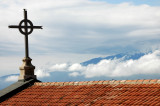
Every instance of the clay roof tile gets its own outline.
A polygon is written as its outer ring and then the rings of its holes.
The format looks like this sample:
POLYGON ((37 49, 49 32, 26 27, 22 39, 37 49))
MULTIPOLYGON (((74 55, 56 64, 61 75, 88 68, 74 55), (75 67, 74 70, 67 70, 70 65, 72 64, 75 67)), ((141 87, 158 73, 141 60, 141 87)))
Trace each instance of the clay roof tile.
POLYGON ((145 80, 122 80, 102 81, 92 81, 72 82, 49 82, 43 83, 45 82, 36 82, 35 84, 28 88, 23 90, 7 100, 1 103, 0 105, 54 105, 68 105, 73 106, 77 105, 81 106, 86 105, 91 105, 95 106, 102 105, 106 106, 113 105, 111 106, 122 105, 159 105, 160 101, 160 80, 156 79, 157 80, 152 80, 149 79, 145 80))

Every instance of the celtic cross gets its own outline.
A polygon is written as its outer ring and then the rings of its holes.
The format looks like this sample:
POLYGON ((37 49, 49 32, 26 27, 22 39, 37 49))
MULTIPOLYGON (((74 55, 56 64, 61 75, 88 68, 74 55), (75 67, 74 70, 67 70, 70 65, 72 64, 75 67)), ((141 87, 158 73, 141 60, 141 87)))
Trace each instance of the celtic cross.
POLYGON ((29 58, 29 54, 28 43, 28 35, 32 33, 33 31, 33 29, 42 29, 42 26, 33 26, 33 23, 29 20, 27 18, 27 12, 24 8, 24 19, 21 21, 20 21, 19 25, 10 25, 9 28, 18 28, 21 34, 22 33, 24 36, 25 34, 25 57, 28 58, 29 58))

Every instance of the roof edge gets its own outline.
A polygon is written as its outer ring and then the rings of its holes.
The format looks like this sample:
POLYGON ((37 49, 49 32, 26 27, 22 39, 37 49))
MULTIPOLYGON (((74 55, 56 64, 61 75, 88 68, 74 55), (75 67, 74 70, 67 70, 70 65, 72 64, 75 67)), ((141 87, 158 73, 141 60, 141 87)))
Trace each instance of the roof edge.
POLYGON ((30 79, 26 81, 24 81, 20 80, 15 83, 11 85, 6 88, 2 89, 0 92, 0 103, 11 97, 19 92, 20 92, 25 89, 31 86, 36 82, 42 82, 36 79, 30 79))
POLYGON ((100 84, 160 84, 160 79, 143 79, 139 80, 111 80, 97 81, 88 81, 74 82, 35 82, 34 85, 41 86, 50 86, 55 85, 59 86, 72 85, 85 85, 100 84))

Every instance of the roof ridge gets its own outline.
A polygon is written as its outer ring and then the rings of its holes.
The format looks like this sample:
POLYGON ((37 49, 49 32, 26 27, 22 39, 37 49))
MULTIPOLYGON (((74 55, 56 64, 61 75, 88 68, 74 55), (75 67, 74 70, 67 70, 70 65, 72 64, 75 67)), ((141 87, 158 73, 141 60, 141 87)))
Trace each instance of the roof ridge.
POLYGON ((72 85, 85 85, 100 84, 160 84, 160 79, 140 79, 136 80, 107 80, 93 81, 85 81, 71 82, 35 82, 34 85, 43 86, 48 86, 51 85, 49 86, 55 85, 59 86, 72 85))

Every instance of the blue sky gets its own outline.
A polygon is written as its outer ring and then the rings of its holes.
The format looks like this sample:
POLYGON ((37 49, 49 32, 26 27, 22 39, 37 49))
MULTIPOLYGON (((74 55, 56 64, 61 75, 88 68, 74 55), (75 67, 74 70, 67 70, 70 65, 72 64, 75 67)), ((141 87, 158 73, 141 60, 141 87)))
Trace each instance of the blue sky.
MULTIPOLYGON (((23 10, 24 8, 28 10, 28 18, 32 21, 34 25, 42 25, 44 30, 34 30, 32 34, 29 37, 30 56, 33 60, 32 62, 36 67, 37 74, 47 77, 51 74, 48 72, 55 72, 55 70, 59 70, 62 73, 65 69, 73 73, 68 74, 70 77, 77 76, 80 74, 87 78, 89 71, 94 70, 95 74, 94 72, 92 76, 93 78, 97 75, 105 77, 102 72, 101 74, 96 74, 95 68, 98 67, 97 70, 101 70, 102 67, 105 72, 106 68, 107 67, 103 67, 103 64, 108 64, 105 60, 100 63, 92 67, 84 67, 79 64, 80 63, 96 57, 103 57, 120 53, 133 53, 142 52, 146 53, 150 51, 154 51, 151 55, 147 55, 141 59, 133 62, 132 63, 134 67, 125 68, 126 64, 130 64, 130 61, 125 62, 121 62, 120 60, 113 61, 109 61, 109 63, 113 63, 111 69, 119 73, 123 69, 127 71, 133 69, 141 70, 145 73, 145 67, 138 66, 136 62, 140 65, 144 63, 147 64, 151 63, 154 64, 158 62, 157 57, 159 60, 160 40, 160 1, 156 0, 87 0, 26 0, 28 1, 20 0, 5 0, 0 2, 0 14, 4 14, 0 16, 0 27, 1 31, 0 38, 0 76, 11 74, 15 74, 19 73, 19 67, 22 63, 22 59, 24 56, 24 36, 20 34, 18 30, 14 29, 8 29, 8 25, 13 25, 18 24, 23 18, 23 10), (78 69, 83 71, 84 73, 77 71, 78 69), (150 62, 147 63, 143 62, 146 60, 150 62), (119 67, 122 65, 123 67, 119 67)), ((149 71, 154 69, 154 75, 157 71, 158 64, 146 71, 149 74, 151 72, 149 71)), ((135 74, 137 71, 133 70, 131 71, 135 74)), ((11 79, 17 78, 15 75, 11 79)), ((112 73, 114 77, 117 74, 112 73)))

